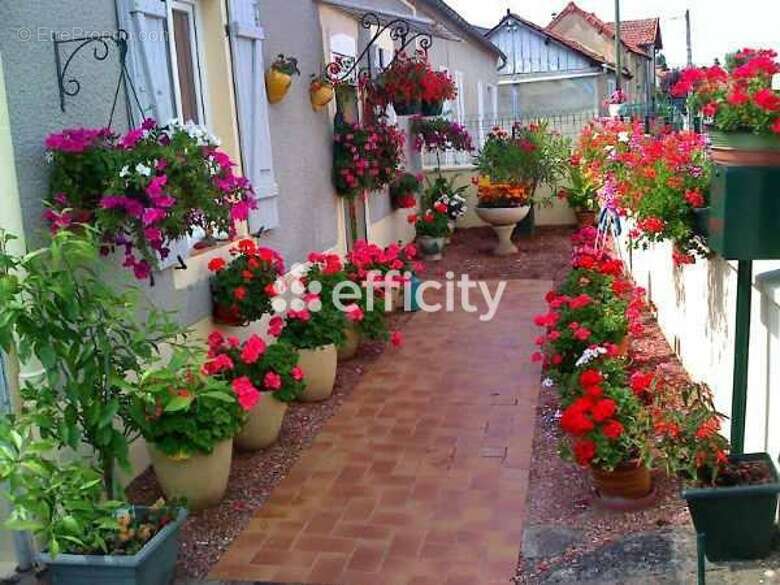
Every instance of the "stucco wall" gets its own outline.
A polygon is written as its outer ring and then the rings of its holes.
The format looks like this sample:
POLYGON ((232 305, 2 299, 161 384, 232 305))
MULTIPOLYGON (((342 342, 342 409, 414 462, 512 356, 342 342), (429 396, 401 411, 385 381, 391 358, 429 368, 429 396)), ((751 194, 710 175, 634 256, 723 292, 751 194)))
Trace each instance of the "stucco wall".
MULTIPOLYGON (((47 191, 48 179, 43 145, 46 134, 67 127, 102 127, 107 123, 119 69, 115 49, 104 62, 96 62, 87 49, 73 61, 71 71, 81 83, 82 89, 78 96, 67 98, 65 113, 60 112, 57 78, 51 36, 54 32, 72 37, 115 32, 117 27, 113 0, 73 0, 53 2, 44 0, 26 0, 22 2, 0 2, 0 51, 3 55, 11 125, 24 226, 28 240, 41 241, 35 235, 41 228, 42 198, 47 191)), ((122 130, 125 125, 121 109, 115 127, 122 130)))
MULTIPOLYGON (((652 246, 647 250, 630 250, 624 238, 619 245, 620 252, 638 285, 646 287, 650 299, 657 309, 658 322, 669 343, 678 354, 694 381, 705 383, 713 390, 717 409, 728 416, 731 412, 736 294, 736 264, 715 256, 708 260, 699 260, 692 266, 674 267, 671 258, 671 245, 667 243, 652 246)), ((774 273, 780 266, 778 261, 759 261, 754 263, 746 435, 745 452, 769 451, 774 460, 780 452, 780 398, 776 395, 780 380, 780 276, 774 273)), ((728 437, 730 429, 727 422, 723 431, 728 437)))

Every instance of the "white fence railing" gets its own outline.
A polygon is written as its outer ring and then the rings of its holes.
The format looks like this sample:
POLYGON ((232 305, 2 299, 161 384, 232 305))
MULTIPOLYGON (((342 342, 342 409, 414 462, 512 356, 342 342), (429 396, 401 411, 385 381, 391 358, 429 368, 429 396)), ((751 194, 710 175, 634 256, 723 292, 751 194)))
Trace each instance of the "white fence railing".
MULTIPOLYGON (((550 130, 556 131, 572 141, 576 140, 583 127, 599 114, 596 109, 569 112, 545 113, 520 117, 509 116, 487 117, 466 117, 462 123, 472 138, 475 148, 480 149, 484 143, 486 137, 493 128, 499 127, 510 132, 515 124, 525 125, 535 122, 546 122, 550 130)), ((423 169, 430 169, 435 168, 439 165, 443 168, 469 168, 472 164, 474 153, 449 151, 440 153, 424 151, 422 157, 423 169)))

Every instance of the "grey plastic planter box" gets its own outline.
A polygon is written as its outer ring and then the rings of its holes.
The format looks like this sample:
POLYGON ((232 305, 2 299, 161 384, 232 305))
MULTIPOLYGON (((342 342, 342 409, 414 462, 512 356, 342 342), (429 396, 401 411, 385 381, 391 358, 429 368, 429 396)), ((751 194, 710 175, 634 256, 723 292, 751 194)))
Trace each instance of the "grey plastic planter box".
MULTIPOLYGON (((37 554, 37 560, 47 566, 51 585, 169 585, 173 579, 179 547, 178 538, 181 526, 187 515, 187 511, 181 508, 176 519, 161 530, 134 556, 106 555, 81 555, 59 554, 54 560, 46 553, 37 554)), ((145 509, 137 506, 137 510, 145 509)))

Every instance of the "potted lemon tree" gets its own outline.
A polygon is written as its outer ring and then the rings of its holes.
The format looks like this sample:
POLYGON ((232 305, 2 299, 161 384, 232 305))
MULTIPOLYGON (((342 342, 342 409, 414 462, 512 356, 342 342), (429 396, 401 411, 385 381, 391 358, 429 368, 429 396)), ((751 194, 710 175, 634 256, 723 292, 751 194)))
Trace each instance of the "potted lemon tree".
POLYGON ((162 342, 175 342, 180 330, 166 315, 149 308, 143 321, 138 320, 138 291, 129 287, 120 293, 99 279, 99 258, 96 231, 85 226, 79 236, 65 229, 55 234, 49 247, 19 257, 4 251, 9 236, 0 235, 0 347, 16 352, 22 363, 37 359, 45 370, 45 375, 29 381, 19 390, 23 406, 19 417, 5 418, 0 425, 0 477, 8 483, 11 509, 7 529, 32 531, 41 538, 45 551, 39 558, 51 571, 53 582, 59 585, 103 584, 117 578, 128 584, 166 585, 172 577, 177 553, 177 534, 186 514, 175 507, 161 517, 154 510, 129 506, 115 478, 116 466, 129 470, 129 444, 141 434, 132 409, 138 381, 159 357, 158 348, 162 342), (58 451, 66 449, 78 455, 61 464, 58 451), (131 542, 122 543, 129 529, 138 530, 131 542))

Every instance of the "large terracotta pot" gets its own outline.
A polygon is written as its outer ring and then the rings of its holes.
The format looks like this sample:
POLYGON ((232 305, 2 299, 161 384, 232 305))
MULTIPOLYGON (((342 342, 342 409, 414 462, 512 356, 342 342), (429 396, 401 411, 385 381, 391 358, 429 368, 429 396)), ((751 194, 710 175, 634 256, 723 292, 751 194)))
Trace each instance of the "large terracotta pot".
POLYGON ((304 373, 305 390, 299 395, 299 400, 305 402, 316 402, 326 400, 331 396, 335 382, 337 363, 337 350, 335 344, 330 344, 319 348, 298 350, 299 358, 298 365, 304 373))
POLYGON ((498 242, 493 251, 493 255, 502 256, 518 253, 518 249, 510 239, 517 223, 524 219, 528 214, 531 208, 528 205, 516 207, 483 207, 479 205, 475 207, 476 214, 485 222, 491 225, 498 238, 498 242))
POLYGON ((617 353, 618 357, 628 357, 631 345, 630 335, 626 335, 617 345, 617 353))
POLYGON ((337 351, 338 361, 347 361, 355 357, 358 351, 361 339, 360 332, 354 324, 349 323, 344 331, 345 335, 343 343, 338 347, 337 351))
POLYGON ((649 495, 652 489, 652 481, 650 470, 637 459, 619 464, 615 471, 607 471, 591 466, 591 473, 595 489, 601 497, 606 498, 640 499, 649 495))
POLYGON ((780 167, 780 136, 776 135, 769 136, 740 132, 729 133, 716 131, 711 131, 710 136, 712 144, 712 160, 716 163, 729 166, 776 167, 780 167))
POLYGON ((280 433, 284 416, 288 408, 288 404, 275 398, 273 393, 263 393, 259 402, 249 413, 246 421, 241 431, 234 439, 236 447, 243 450, 256 450, 265 448, 276 442, 280 433))
POLYGON ((265 74, 267 97, 269 102, 273 104, 281 101, 285 96, 289 89, 292 82, 292 76, 277 70, 272 67, 265 74))
POLYGON ((319 111, 332 101, 335 92, 333 86, 320 82, 314 82, 310 88, 310 99, 312 106, 315 111, 319 111))
POLYGON ((442 259, 442 253, 444 246, 444 237, 418 236, 417 241, 421 253, 426 261, 437 261, 442 259))
POLYGON ((207 508, 216 504, 222 499, 226 490, 231 466, 233 441, 232 437, 216 444, 211 454, 196 454, 184 459, 173 458, 160 451, 153 445, 149 444, 148 448, 154 472, 167 499, 185 498, 190 509, 195 511, 207 508))

